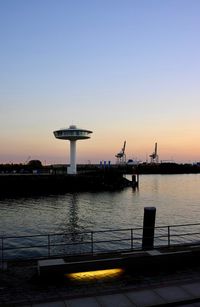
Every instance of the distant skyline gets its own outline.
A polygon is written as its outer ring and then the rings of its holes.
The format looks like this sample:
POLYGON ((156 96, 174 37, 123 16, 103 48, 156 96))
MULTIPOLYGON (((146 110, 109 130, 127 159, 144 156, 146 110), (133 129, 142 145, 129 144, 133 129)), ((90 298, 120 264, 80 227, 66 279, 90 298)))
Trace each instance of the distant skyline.
POLYGON ((199 38, 200 24, 200 0, 123 0, 74 0, 0 0, 0 159, 0 163, 24 163, 28 158, 41 160, 43 164, 69 162, 69 142, 57 140, 53 134, 54 130, 73 124, 93 131, 91 139, 84 142, 79 142, 77 148, 77 163, 98 163, 105 160, 115 162, 115 154, 121 150, 124 141, 127 141, 126 153, 127 159, 133 158, 145 161, 153 151, 155 142, 158 142, 158 152, 160 160, 173 160, 179 163, 200 161, 200 89, 200 42, 199 38))

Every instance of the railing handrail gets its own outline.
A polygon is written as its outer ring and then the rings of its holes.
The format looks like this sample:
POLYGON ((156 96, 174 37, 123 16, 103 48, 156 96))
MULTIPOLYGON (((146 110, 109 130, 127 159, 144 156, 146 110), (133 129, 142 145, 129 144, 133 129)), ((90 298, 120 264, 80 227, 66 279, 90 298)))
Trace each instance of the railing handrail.
MULTIPOLYGON (((19 251, 25 249, 27 251, 36 248, 41 248, 40 255, 43 248, 46 252, 45 256, 40 256, 35 257, 33 253, 24 259, 33 259, 55 257, 62 255, 78 255, 86 253, 92 254, 98 250, 99 247, 104 252, 112 252, 138 249, 142 250, 143 233, 137 233, 145 229, 141 227, 133 228, 112 229, 89 231, 62 233, 52 233, 31 235, 13 236, 0 236, 0 260, 2 263, 10 259, 9 253, 15 250, 19 251), (33 238, 42 238, 42 240, 36 241, 34 245, 33 238), (73 248, 79 247, 79 254, 77 251, 73 251, 73 248), (27 239, 31 239, 27 242, 23 242, 23 239, 27 239), (120 242, 124 243, 124 245, 115 245, 120 242), (98 235, 105 233, 106 236, 101 235, 98 239, 98 235), (114 246, 112 250, 110 249, 109 245, 114 246), (122 236, 117 235, 117 233, 121 232, 122 236), (67 253, 64 249, 68 246, 67 253), (84 252, 89 248, 90 252, 84 252), (123 232, 128 232, 127 234, 123 234, 123 232), (63 236, 60 240, 59 236, 63 236), (19 242, 11 240, 19 240, 19 242), (83 250, 81 250, 81 246, 83 246, 83 250)), ((148 235, 143 236, 147 239, 153 238, 158 241, 153 247, 165 246, 169 247, 173 245, 187 244, 188 240, 187 237, 195 236, 192 239, 192 244, 200 244, 200 230, 192 228, 190 232, 186 231, 185 227, 189 227, 200 226, 200 223, 192 223, 188 224, 182 224, 158 226, 155 227, 155 232, 154 236, 148 235), (176 233, 170 230, 178 227, 182 230, 176 233), (175 238, 180 238, 181 243, 177 243, 175 238), (158 230, 167 230, 162 232, 158 230)), ((18 259, 17 257, 13 259, 18 259)))
POLYGON ((93 234, 97 233, 110 232, 130 231, 131 229, 136 230, 140 230, 144 229, 141 227, 137 227, 139 228, 128 228, 116 229, 98 230, 89 230, 74 232, 70 232, 64 233, 66 232, 58 233, 50 233, 38 234, 28 235, 10 236, 0 236, 0 239, 17 238, 35 237, 44 237, 49 235, 51 236, 64 235, 69 236, 67 235, 72 235, 77 234, 75 235, 82 234, 88 234, 93 233, 93 234))
MULTIPOLYGON (((4 236, 0 236, 0 239, 6 239, 23 238, 40 237, 55 236, 64 235, 69 236, 67 235, 72 235, 77 234, 75 235, 84 234, 89 234, 93 233, 93 234, 97 233, 112 232, 129 231, 134 230, 134 231, 139 230, 143 230, 143 227, 137 227, 133 228, 129 227, 130 228, 111 229, 99 230, 89 230, 70 232, 64 233, 66 232, 52 233, 34 234, 30 235, 26 235, 4 236)), ((161 229, 177 227, 199 226, 200 226, 200 223, 191 223, 189 224, 183 224, 167 225, 163 225, 155 226, 155 229, 161 229)))
POLYGON ((182 224, 168 225, 159 226, 155 226, 155 228, 164 228, 171 227, 169 228, 174 227, 179 227, 192 226, 196 226, 200 225, 200 223, 190 223, 188 224, 182 224))

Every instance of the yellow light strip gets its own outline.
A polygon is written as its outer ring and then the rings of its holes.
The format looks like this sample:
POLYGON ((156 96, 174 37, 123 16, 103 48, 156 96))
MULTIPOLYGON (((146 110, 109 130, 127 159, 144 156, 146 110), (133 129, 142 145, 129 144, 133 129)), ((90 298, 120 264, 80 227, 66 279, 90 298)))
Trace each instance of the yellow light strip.
POLYGON ((98 270, 94 271, 90 271, 74 273, 69 273, 65 275, 65 276, 71 280, 85 280, 94 278, 95 279, 101 279, 110 277, 112 278, 117 277, 120 275, 124 272, 124 270, 120 268, 116 268, 114 269, 98 270))

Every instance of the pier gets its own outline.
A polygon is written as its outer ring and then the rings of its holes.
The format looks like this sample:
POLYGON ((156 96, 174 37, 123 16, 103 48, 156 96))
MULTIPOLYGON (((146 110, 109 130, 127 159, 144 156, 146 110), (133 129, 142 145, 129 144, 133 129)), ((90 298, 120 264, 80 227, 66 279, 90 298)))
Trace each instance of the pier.
POLYGON ((75 175, 66 174, 55 170, 54 172, 50 173, 41 173, 9 174, 0 174, 0 185, 1 187, 0 196, 4 196, 8 197, 17 196, 40 195, 47 194, 72 192, 87 191, 115 190, 122 189, 129 186, 136 187, 136 182, 132 182, 127 179, 123 177, 123 173, 119 172, 118 170, 112 169, 98 169, 98 170, 81 172, 75 175))

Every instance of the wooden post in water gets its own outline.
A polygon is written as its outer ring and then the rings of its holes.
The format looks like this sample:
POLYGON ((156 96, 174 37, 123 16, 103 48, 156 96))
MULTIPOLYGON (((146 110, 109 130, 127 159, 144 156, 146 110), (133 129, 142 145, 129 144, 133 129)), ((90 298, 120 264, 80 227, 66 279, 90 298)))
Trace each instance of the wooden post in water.
POLYGON ((153 249, 154 243, 154 236, 155 224, 156 208, 154 207, 145 207, 144 209, 143 228, 142 249, 153 249))
POLYGON ((139 173, 137 173, 137 186, 139 186, 139 173))
POLYGON ((132 187, 135 187, 136 181, 136 175, 134 173, 132 176, 132 187))
POLYGON ((135 174, 133 174, 132 177, 132 187, 134 188, 138 187, 139 177, 138 173, 137 175, 135 174))

